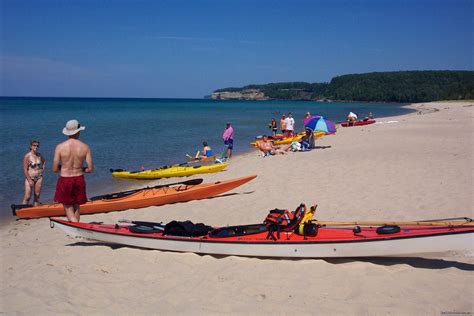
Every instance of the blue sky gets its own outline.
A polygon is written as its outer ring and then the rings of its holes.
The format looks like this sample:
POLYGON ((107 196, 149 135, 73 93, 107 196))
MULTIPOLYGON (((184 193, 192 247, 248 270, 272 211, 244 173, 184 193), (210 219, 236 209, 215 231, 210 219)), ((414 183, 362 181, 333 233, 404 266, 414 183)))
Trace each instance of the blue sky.
POLYGON ((87 0, 0 0, 0 22, 1 32, 0 47, 1 69, 0 96, 126 97, 200 98, 219 88, 243 86, 249 84, 292 81, 327 82, 337 75, 380 71, 415 70, 473 70, 473 22, 474 0, 418 1, 379 0, 367 1, 313 1, 291 0, 286 1, 230 0, 203 1, 87 0))

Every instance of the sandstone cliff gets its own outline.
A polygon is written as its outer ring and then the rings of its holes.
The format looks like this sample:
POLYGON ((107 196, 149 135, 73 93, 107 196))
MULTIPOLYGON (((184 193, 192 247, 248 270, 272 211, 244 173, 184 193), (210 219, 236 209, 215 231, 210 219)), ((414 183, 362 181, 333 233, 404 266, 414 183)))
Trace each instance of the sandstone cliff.
POLYGON ((264 94, 261 90, 257 89, 245 89, 241 91, 227 91, 215 92, 211 95, 211 99, 222 100, 266 100, 270 99, 266 96, 264 94))

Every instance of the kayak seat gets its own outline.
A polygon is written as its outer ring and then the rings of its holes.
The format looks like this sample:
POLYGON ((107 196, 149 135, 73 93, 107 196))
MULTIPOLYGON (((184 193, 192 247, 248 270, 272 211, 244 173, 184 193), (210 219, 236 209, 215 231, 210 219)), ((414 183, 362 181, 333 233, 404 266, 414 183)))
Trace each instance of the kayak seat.
POLYGON ((145 234, 149 234, 154 233, 163 232, 164 228, 159 226, 148 226, 138 225, 134 225, 129 227, 129 231, 134 233, 145 234))
POLYGON ((385 225, 377 228, 376 231, 377 234, 392 234, 400 232, 401 228, 399 226, 395 225, 385 225))

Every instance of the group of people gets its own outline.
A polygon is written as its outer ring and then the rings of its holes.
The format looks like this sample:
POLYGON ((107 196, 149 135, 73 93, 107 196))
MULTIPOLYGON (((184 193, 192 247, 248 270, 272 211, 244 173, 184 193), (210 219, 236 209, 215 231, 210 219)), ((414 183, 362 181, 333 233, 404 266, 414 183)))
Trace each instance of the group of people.
MULTIPOLYGON (((227 122, 222 137, 224 143, 225 149, 224 153, 222 158, 226 159, 230 159, 232 155, 233 147, 234 131, 232 126, 231 123, 227 122)), ((214 153, 211 147, 206 140, 202 144, 203 146, 202 153, 200 157, 198 158, 203 159, 208 158, 214 156, 214 153)))
MULTIPOLYGON (((80 132, 84 130, 86 126, 81 126, 77 120, 69 120, 61 132, 69 138, 67 140, 57 145, 55 149, 53 158, 52 171, 61 175, 58 179, 54 196, 54 200, 63 205, 68 220, 72 222, 78 222, 80 218, 80 205, 87 202, 86 185, 84 177, 84 173, 90 173, 94 170, 91 150, 88 145, 79 140, 80 132)), ((34 206, 40 205, 40 195, 46 160, 39 152, 40 141, 33 139, 30 143, 29 152, 24 156, 23 163, 23 167, 25 179, 25 192, 23 200, 23 204, 27 204, 34 194, 34 206)))
MULTIPOLYGON (((351 111, 347 116, 346 120, 350 125, 356 122, 358 122, 358 115, 355 113, 351 111)), ((368 116, 367 116, 362 120, 366 121, 374 119, 372 112, 369 112, 368 116)))
MULTIPOLYGON (((284 137, 289 137, 294 136, 295 125, 295 121, 293 117, 291 112, 289 112, 287 117, 283 114, 280 120, 280 128, 281 132, 284 137)), ((272 118, 271 122, 269 123, 269 127, 272 131, 272 136, 275 137, 277 133, 278 129, 276 119, 272 118)))
MULTIPOLYGON (((289 150, 298 151, 307 151, 315 148, 315 139, 313 131, 306 127, 305 133, 298 142, 293 142, 288 146, 275 146, 271 140, 265 135, 263 135, 261 140, 257 141, 256 145, 259 150, 262 151, 264 156, 279 154, 286 154, 289 150)), ((295 122, 290 111, 287 118, 284 114, 280 121, 280 125, 281 131, 284 137, 291 137, 295 135, 294 130, 295 126, 295 122)), ((347 116, 346 120, 349 124, 353 124, 358 121, 358 115, 351 111, 347 116)), ((274 138, 276 136, 277 128, 277 123, 274 117, 268 127, 271 128, 274 138)), ((303 121, 303 127, 312 119, 310 112, 306 112, 303 121)), ((368 116, 364 118, 364 121, 370 120, 374 118, 373 114, 369 112, 368 116)))
MULTIPOLYGON (((86 129, 76 120, 69 120, 61 132, 69 138, 67 140, 57 145, 54 152, 52 171, 61 174, 57 182, 54 200, 63 205, 68 221, 78 222, 80 218, 80 205, 87 202, 86 187, 84 173, 91 173, 94 169, 91 150, 88 145, 79 140, 80 132, 86 129)), ((31 140, 28 153, 23 158, 23 168, 25 179, 25 192, 22 204, 28 204, 32 196, 34 196, 34 206, 38 206, 40 202, 40 196, 46 160, 39 152, 40 142, 36 140, 31 140)), ((265 134, 256 146, 262 151, 264 155, 286 154, 290 150, 301 150, 305 151, 314 148, 314 134, 310 129, 306 129, 305 134, 299 141, 285 146, 275 146, 265 134)), ((229 159, 232 155, 234 132, 232 125, 228 122, 222 136, 225 148, 225 158, 229 159)), ((282 134, 286 137, 294 136, 295 122, 290 111, 287 118, 284 114, 280 121, 280 127, 282 134)), ((213 156, 213 151, 207 142, 203 142, 202 158, 213 156)), ((277 131, 277 121, 273 118, 269 126, 272 130, 274 137, 277 131)), ((347 118, 348 122, 355 122, 358 118, 357 114, 350 112, 347 118)), ((312 116, 307 112, 305 116, 304 123, 312 116)), ((370 112, 366 119, 372 119, 374 115, 370 112)))
POLYGON ((281 154, 286 154, 290 151, 308 151, 315 148, 315 141, 313 132, 309 129, 306 129, 304 134, 299 141, 295 141, 285 146, 275 146, 272 141, 267 135, 263 135, 261 140, 256 141, 256 147, 262 152, 264 157, 272 155, 281 154))
MULTIPOLYGON (((54 201, 62 204, 66 215, 69 221, 77 223, 80 219, 80 205, 87 202, 86 187, 84 173, 92 173, 94 169, 91 150, 87 144, 79 140, 80 132, 86 129, 76 120, 69 120, 61 132, 69 138, 67 140, 57 145, 54 152, 52 167, 54 173, 61 173, 58 179, 54 196, 54 201)), ((40 142, 37 140, 31 140, 29 150, 25 155, 23 159, 23 168, 25 179, 25 191, 22 204, 28 204, 33 194, 34 197, 33 202, 34 207, 40 205, 40 197, 46 160, 39 151, 40 142)), ((226 148, 226 159, 232 157, 233 143, 233 129, 230 123, 227 123, 222 137, 226 148)), ((206 142, 203 142, 203 154, 207 157, 214 155, 211 148, 206 142)))

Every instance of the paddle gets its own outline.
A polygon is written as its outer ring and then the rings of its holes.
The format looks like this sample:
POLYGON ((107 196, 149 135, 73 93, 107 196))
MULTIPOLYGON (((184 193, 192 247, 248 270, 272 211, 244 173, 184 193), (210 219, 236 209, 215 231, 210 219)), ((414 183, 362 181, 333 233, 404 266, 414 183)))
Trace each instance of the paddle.
POLYGON ((119 219, 118 222, 121 223, 126 223, 133 224, 138 226, 142 226, 151 227, 157 229, 164 229, 164 228, 166 225, 160 222, 155 222, 139 221, 135 221, 124 219, 119 219))
POLYGON ((460 218, 442 219, 436 220, 414 221, 359 221, 347 222, 343 221, 339 222, 335 221, 325 221, 313 220, 311 221, 321 225, 330 226, 382 226, 386 225, 407 226, 462 226, 474 226, 474 221, 470 218, 462 217, 460 218))
POLYGON ((96 196, 95 196, 89 199, 93 201, 105 199, 112 199, 126 196, 134 193, 140 191, 150 189, 154 189, 176 185, 197 185, 202 183, 204 179, 200 178, 197 178, 199 179, 193 179, 185 181, 167 184, 152 186, 154 187, 148 187, 137 189, 108 194, 96 196))
MULTIPOLYGON (((150 170, 156 170, 167 169, 173 167, 180 167, 188 165, 189 162, 184 162, 182 163, 181 163, 173 165, 166 165, 158 168, 152 169, 150 170)), ((117 172, 127 172, 127 169, 116 169, 111 168, 108 170, 112 173, 117 172)), ((128 171, 130 174, 131 173, 138 173, 146 171, 150 171, 148 170, 138 170, 134 171, 128 171)))

